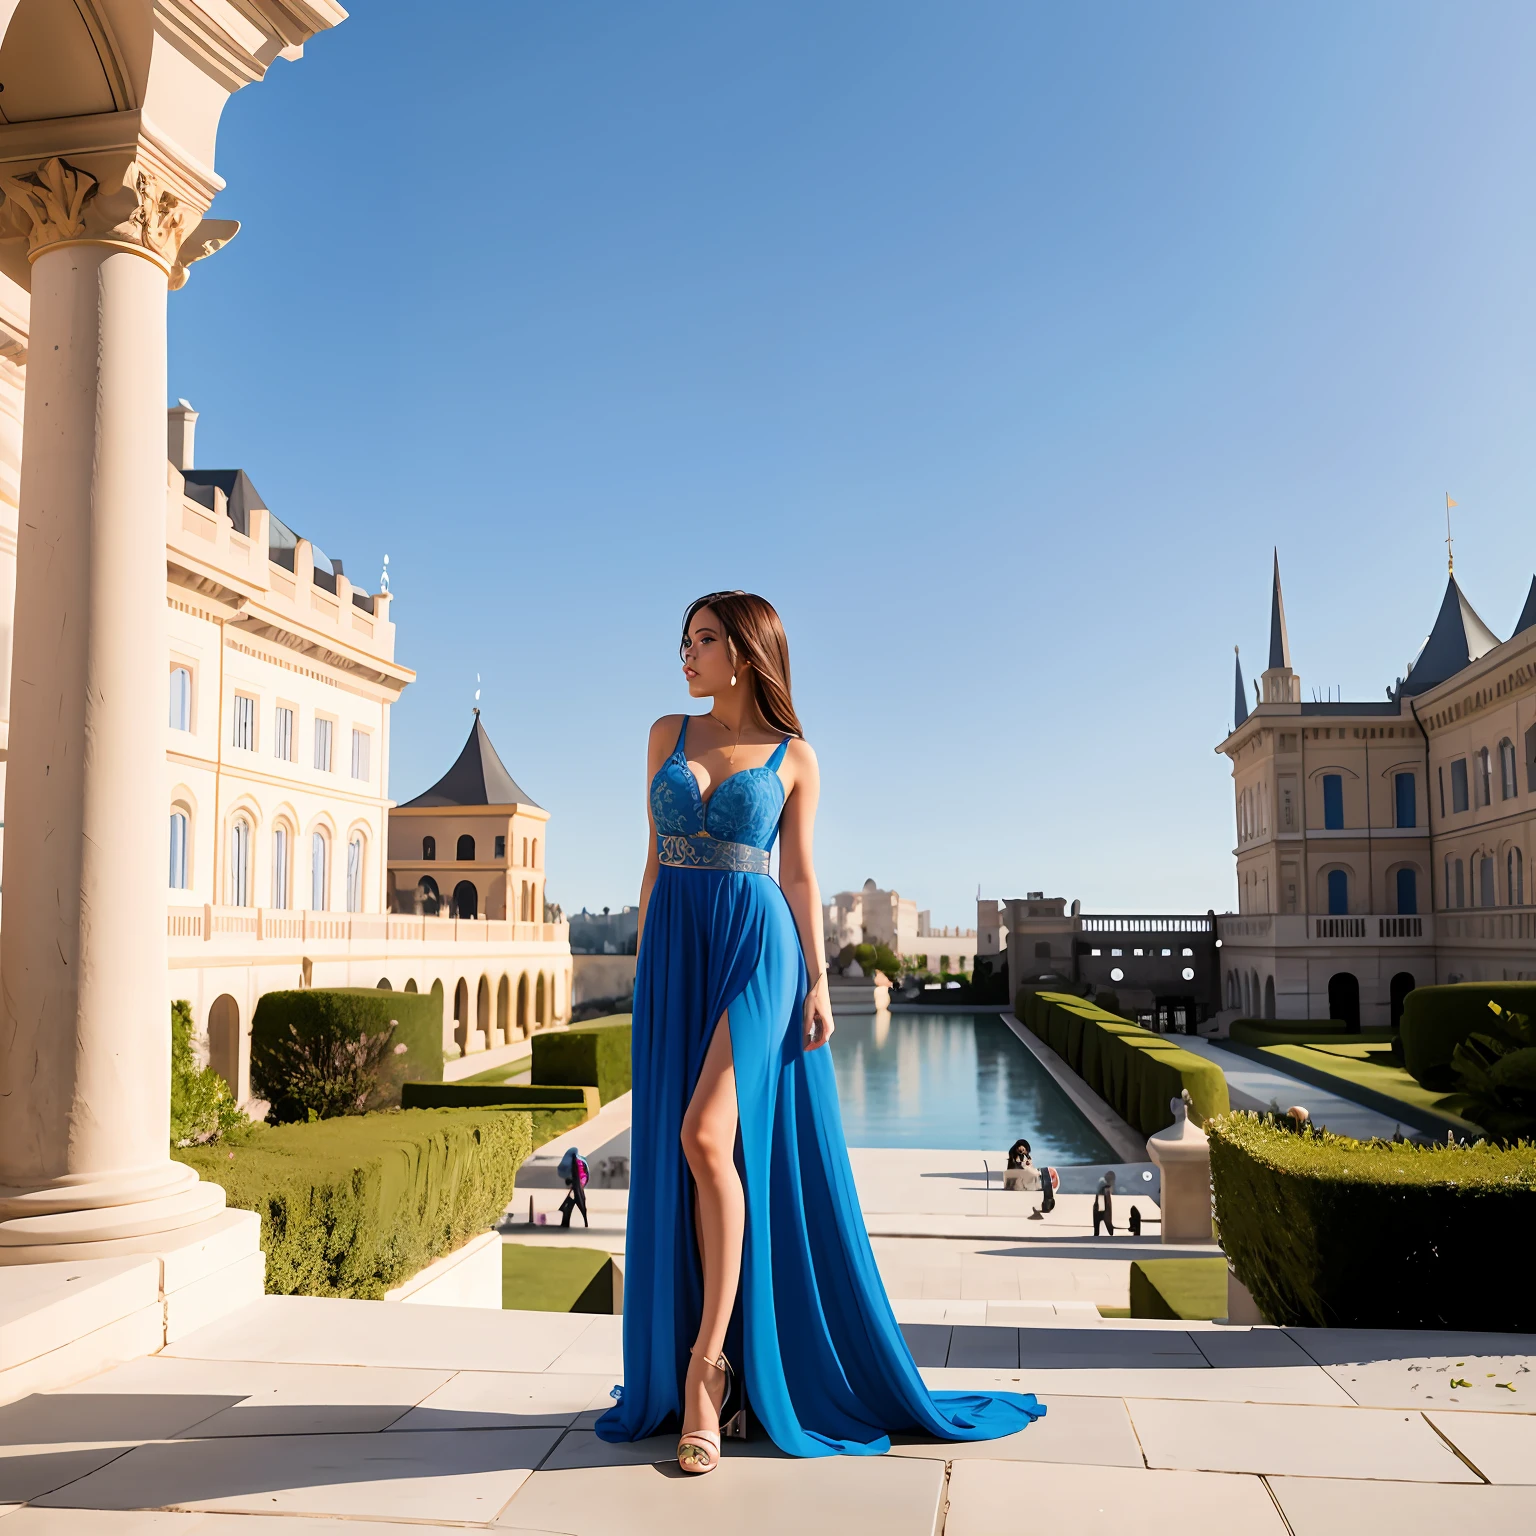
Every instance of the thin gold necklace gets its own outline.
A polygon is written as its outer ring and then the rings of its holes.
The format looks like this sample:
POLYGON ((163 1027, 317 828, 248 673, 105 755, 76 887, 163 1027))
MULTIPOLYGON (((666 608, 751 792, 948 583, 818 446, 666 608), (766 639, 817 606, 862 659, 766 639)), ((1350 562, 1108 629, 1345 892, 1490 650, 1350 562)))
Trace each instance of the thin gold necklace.
MULTIPOLYGON (((736 740, 732 745, 727 761, 729 766, 733 767, 735 752, 739 745, 740 727, 736 731, 736 740)), ((730 729, 721 718, 712 711, 709 718, 714 718, 725 729, 730 729)))

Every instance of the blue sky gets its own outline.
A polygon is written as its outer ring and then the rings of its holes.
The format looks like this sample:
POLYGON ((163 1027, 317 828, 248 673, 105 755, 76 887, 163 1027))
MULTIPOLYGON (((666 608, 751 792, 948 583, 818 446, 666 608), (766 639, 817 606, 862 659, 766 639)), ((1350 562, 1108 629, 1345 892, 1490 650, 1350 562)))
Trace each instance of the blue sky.
POLYGON ((1234 643, 1252 677, 1265 659, 1270 547, 1279 544, 1294 660, 1304 686, 1377 700, 1423 640, 1445 585, 1443 493, 1458 498, 1457 574, 1487 623, 1507 637, 1536 563, 1532 356, 1536 354, 1536 14, 1518 4, 1050 7, 1020 3, 442 3, 359 3, 351 20, 232 101, 222 120, 218 214, 244 220, 242 235, 171 300, 171 388, 200 408, 198 461, 247 468, 271 508, 371 587, 390 553, 400 658, 419 673, 394 713, 391 792, 404 800, 438 777, 463 742, 478 671, 486 723, 515 777, 552 812, 549 895, 572 909, 633 901, 644 856, 644 738, 654 716, 687 707, 674 652, 681 608, 700 591, 742 585, 774 600, 790 632, 799 710, 824 768, 817 869, 828 892, 876 877, 950 922, 972 922, 974 897, 1045 889, 1100 911, 1226 909, 1235 897, 1229 776, 1213 749, 1230 724, 1234 643))

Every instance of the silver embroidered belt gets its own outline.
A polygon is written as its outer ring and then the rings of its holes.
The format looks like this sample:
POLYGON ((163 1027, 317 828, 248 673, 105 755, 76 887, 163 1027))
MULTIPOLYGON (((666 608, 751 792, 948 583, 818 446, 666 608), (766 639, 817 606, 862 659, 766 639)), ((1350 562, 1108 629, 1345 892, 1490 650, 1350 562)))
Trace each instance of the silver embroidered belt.
POLYGON ((755 846, 696 835, 657 835, 658 862, 671 867, 709 869, 767 875, 770 867, 769 851, 755 846))

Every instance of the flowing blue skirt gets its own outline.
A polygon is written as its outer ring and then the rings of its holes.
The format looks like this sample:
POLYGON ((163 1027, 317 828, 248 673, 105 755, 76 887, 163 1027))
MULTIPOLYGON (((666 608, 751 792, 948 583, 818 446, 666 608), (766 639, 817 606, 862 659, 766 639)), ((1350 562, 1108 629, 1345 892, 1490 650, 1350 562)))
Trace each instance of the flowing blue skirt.
POLYGON ((605 1441, 628 1441, 679 1429, 684 1377, 702 1309, 702 1277, 694 1233, 693 1190, 680 1142, 681 1125, 717 1021, 728 1015, 740 1120, 738 1163, 745 1184, 747 1213, 741 1285, 725 1351, 743 1378, 749 1409, 779 1448, 790 1455, 876 1454, 889 1450, 891 1432, 961 1441, 990 1439, 1021 1430, 1046 1411, 1031 1394, 927 1391, 886 1297, 863 1222, 841 1123, 830 1048, 804 1053, 801 1022, 808 981, 795 925, 781 890, 767 875, 662 866, 651 896, 637 967, 633 1020, 633 1107, 630 1192, 624 1282, 624 1384, 595 1428, 605 1441))

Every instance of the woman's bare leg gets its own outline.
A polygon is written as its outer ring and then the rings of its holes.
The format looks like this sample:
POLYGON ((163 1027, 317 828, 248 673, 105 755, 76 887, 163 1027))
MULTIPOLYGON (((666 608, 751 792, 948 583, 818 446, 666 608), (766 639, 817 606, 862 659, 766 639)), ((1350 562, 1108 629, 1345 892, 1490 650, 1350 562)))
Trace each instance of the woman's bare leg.
POLYGON ((745 1220, 745 1195, 733 1156, 739 1119, 728 1018, 724 1014, 717 1024, 693 1095, 683 1119, 681 1141, 695 1185, 695 1228, 700 1247, 704 1288, 700 1326, 684 1387, 683 1424, 684 1429, 718 1429, 718 1407, 724 1387, 722 1374, 697 1357, 713 1362, 722 1353, 739 1283, 745 1220))

